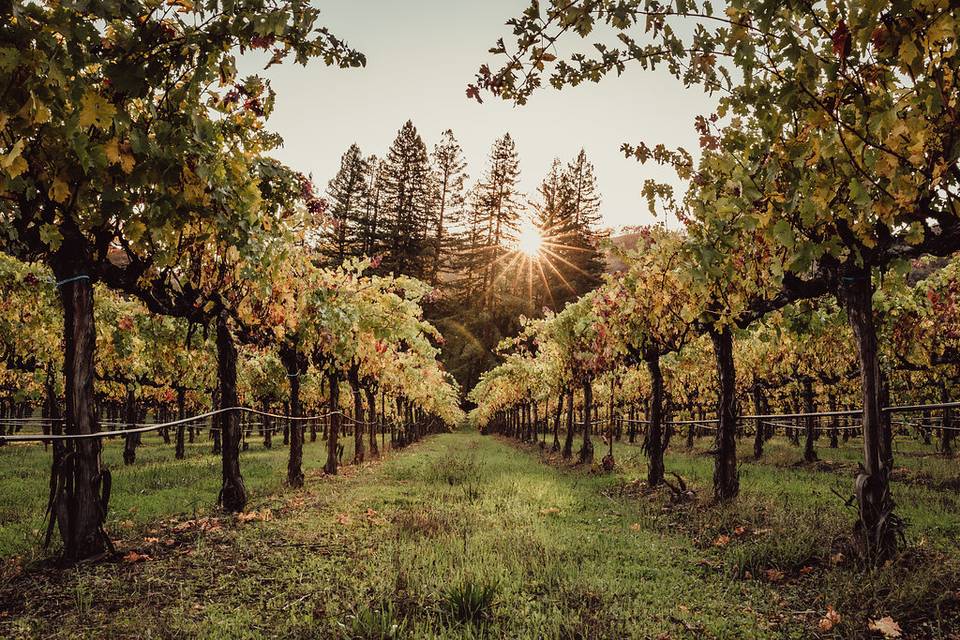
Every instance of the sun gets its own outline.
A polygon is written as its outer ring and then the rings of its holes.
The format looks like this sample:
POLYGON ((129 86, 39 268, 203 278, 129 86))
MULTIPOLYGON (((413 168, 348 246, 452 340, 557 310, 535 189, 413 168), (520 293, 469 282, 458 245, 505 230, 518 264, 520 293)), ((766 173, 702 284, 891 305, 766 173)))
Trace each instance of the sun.
POLYGON ((529 258, 534 258, 538 256, 543 248, 544 242, 543 237, 539 229, 531 222, 526 222, 520 230, 517 240, 517 250, 529 258))

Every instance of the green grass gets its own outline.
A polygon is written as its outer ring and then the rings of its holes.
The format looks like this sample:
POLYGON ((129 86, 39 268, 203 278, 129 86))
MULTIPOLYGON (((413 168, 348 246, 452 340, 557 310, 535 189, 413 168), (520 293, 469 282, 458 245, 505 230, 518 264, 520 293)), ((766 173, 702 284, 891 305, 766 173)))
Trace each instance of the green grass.
MULTIPOLYGON (((901 461, 923 481, 897 483, 899 510, 911 520, 910 547, 891 566, 865 570, 844 552, 853 515, 831 491, 849 492, 853 468, 792 467, 800 451, 774 440, 764 461, 741 465, 742 496, 733 505, 715 506, 709 500, 712 459, 702 454, 708 442, 687 453, 675 439, 666 467, 683 475, 695 495, 684 501, 673 500, 669 491, 649 492, 637 481, 646 468, 638 446, 617 446, 617 471, 605 475, 545 458, 537 447, 520 448, 505 440, 463 432, 432 437, 377 464, 348 469, 337 479, 311 474, 303 491, 280 489, 285 449, 244 455, 244 473, 254 492, 251 509, 272 510, 270 519, 243 523, 208 509, 216 493, 216 459, 195 453, 183 465, 208 457, 212 482, 164 460, 153 482, 175 475, 182 500, 207 500, 207 526, 162 514, 163 508, 189 515, 188 502, 148 497, 150 473, 127 476, 124 505, 141 505, 130 517, 145 529, 119 529, 121 550, 149 554, 150 560, 133 563, 120 561, 59 572, 40 561, 9 571, 0 586, 0 637, 463 638, 867 638, 867 620, 888 615, 902 623, 906 637, 946 638, 957 629, 958 553, 956 492, 943 489, 958 476, 957 460, 902 454, 901 461), (841 625, 825 633, 816 626, 830 604, 842 615, 841 625), (144 515, 148 499, 157 516, 144 515)), ((857 459, 852 442, 850 448, 820 454, 845 465, 857 459)), ((319 466, 322 447, 307 445, 308 466, 319 466)))
MULTIPOLYGON (((106 526, 110 532, 141 531, 157 519, 177 514, 204 515, 214 508, 220 488, 220 457, 211 453, 212 442, 205 433, 197 436, 195 444, 185 444, 185 459, 175 460, 173 445, 164 445, 157 434, 147 434, 138 450, 135 465, 125 466, 122 459, 123 441, 119 439, 105 441, 102 464, 111 470, 114 484, 106 526)), ((44 522, 52 452, 39 444, 8 444, 0 448, 0 557, 18 554, 30 559, 43 553, 40 543, 44 534, 44 522)), ((272 450, 264 448, 260 437, 250 438, 248 450, 241 452, 241 465, 246 487, 253 498, 277 492, 285 482, 288 450, 282 443, 282 434, 276 434, 272 450)), ((303 458, 303 470, 307 474, 321 470, 326 460, 326 443, 320 440, 310 442, 308 433, 303 458)), ((340 439, 344 447, 343 461, 348 464, 353 458, 353 436, 340 439)))

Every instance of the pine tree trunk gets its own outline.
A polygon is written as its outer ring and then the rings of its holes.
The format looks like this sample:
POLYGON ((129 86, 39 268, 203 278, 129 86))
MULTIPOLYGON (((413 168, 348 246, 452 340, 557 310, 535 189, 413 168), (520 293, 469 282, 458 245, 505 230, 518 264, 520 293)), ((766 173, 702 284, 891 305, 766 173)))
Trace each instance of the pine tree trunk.
POLYGON ((716 439, 716 451, 713 483, 715 499, 722 501, 736 497, 739 491, 739 475, 737 469, 736 444, 736 422, 737 416, 735 378, 735 367, 733 353, 733 338, 731 329, 725 326, 721 328, 711 327, 710 334, 714 349, 717 367, 719 396, 718 401, 718 425, 716 439))
POLYGON ((648 479, 648 486, 653 487, 657 486, 664 482, 665 470, 663 456, 662 418, 663 398, 664 392, 663 379, 658 356, 654 355, 645 359, 651 380, 650 418, 648 427, 647 452, 649 458, 648 479))
POLYGON ((855 487, 859 513, 857 530, 868 556, 882 561, 896 550, 896 517, 893 513, 894 505, 889 489, 889 468, 884 465, 882 422, 880 412, 880 377, 877 338, 872 305, 873 288, 870 275, 868 271, 843 280, 841 295, 856 342, 861 370, 863 412, 862 427, 864 460, 862 469, 856 480, 855 487))
POLYGON ((583 439, 582 445, 579 454, 579 463, 592 464, 594 456, 594 448, 591 439, 591 431, 593 412, 592 380, 586 378, 583 383, 584 400, 583 439))
MULTIPOLYGON (((220 503, 225 510, 232 512, 241 512, 246 505, 247 497, 244 483, 240 470, 239 456, 241 435, 238 411, 232 410, 221 414, 221 436, 222 486, 220 494, 220 503)), ((220 401, 223 406, 231 408, 238 406, 237 379, 237 354, 226 312, 222 311, 219 315, 217 321, 216 341, 218 361, 218 375, 220 386, 220 401)))
MULTIPOLYGON (((77 561, 99 556, 109 548, 109 541, 102 529, 108 505, 110 489, 110 471, 101 468, 101 443, 98 438, 63 441, 60 455, 56 457, 53 483, 56 487, 54 508, 64 546, 64 560, 77 561)), ((93 289, 90 279, 81 278, 63 284, 60 289, 64 315, 64 366, 66 409, 65 432, 70 435, 99 433, 94 390, 94 364, 96 333, 95 327, 93 289)), ((57 278, 64 279, 75 276, 76 272, 64 273, 58 269, 57 278)))
POLYGON ((327 461, 323 470, 329 474, 337 474, 339 441, 338 443, 340 426, 339 399, 339 373, 335 371, 331 371, 328 375, 329 387, 329 409, 331 413, 328 432, 327 449, 327 461))

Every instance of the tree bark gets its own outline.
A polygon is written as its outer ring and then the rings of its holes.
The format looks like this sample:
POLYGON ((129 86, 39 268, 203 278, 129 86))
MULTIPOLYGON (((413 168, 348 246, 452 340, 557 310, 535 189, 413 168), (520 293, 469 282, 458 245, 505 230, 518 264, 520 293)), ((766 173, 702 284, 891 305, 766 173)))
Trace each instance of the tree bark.
POLYGON ((721 501, 729 500, 737 496, 739 491, 739 475, 737 469, 736 444, 736 423, 737 415, 734 359, 733 354, 733 337, 730 327, 725 326, 721 328, 713 327, 709 331, 714 349, 717 367, 719 395, 718 400, 718 425, 716 439, 716 451, 713 483, 715 499, 721 501))
POLYGON ((662 373, 658 355, 652 355, 645 360, 651 379, 650 415, 646 443, 647 454, 649 458, 648 477, 648 485, 654 487, 663 483, 665 472, 663 453, 662 414, 664 389, 662 373))
MULTIPOLYGON (((804 460, 809 463, 816 462, 818 458, 814 447, 815 433, 815 418, 808 416, 805 419, 805 437, 804 460)), ((816 408, 814 402, 814 394, 811 380, 807 379, 804 382, 804 411, 809 414, 814 413, 816 408)))
MULTIPOLYGON (((834 449, 838 448, 838 438, 839 416, 835 415, 831 417, 830 448, 834 449)), ((830 412, 837 412, 837 399, 835 393, 829 393, 828 399, 830 412)))
MULTIPOLYGON (((185 455, 185 431, 186 425, 183 423, 176 425, 175 442, 175 459, 184 459, 185 455)), ((178 420, 184 420, 186 416, 185 409, 185 389, 181 387, 176 389, 176 400, 177 404, 178 420)))
POLYGON ((594 454, 594 448, 590 437, 591 431, 593 412, 592 382, 589 378, 584 380, 582 385, 584 394, 584 401, 583 440, 581 448, 579 452, 579 462, 590 464, 593 462, 594 454))
MULTIPOLYGON (((126 384, 126 395, 124 409, 124 419, 127 430, 135 428, 137 420, 136 402, 135 389, 132 383, 126 384)), ((124 439, 124 444, 123 459, 125 465, 131 465, 135 463, 136 457, 136 450, 139 440, 136 434, 127 434, 124 439)))
MULTIPOLYGON (((266 415, 261 416, 263 443, 265 449, 272 449, 273 422, 273 418, 266 415)), ((270 405, 268 399, 263 399, 261 403, 261 411, 265 414, 270 412, 270 405)))
MULTIPOLYGON (((102 527, 108 507, 111 480, 109 470, 101 468, 101 441, 97 438, 64 441, 55 460, 52 484, 54 508, 64 546, 64 560, 72 562, 100 556, 111 546, 102 527)), ((93 434, 99 432, 94 385, 95 329, 93 287, 89 278, 80 278, 60 285, 64 316, 65 433, 69 435, 93 434)), ((77 272, 55 269, 58 278, 64 280, 75 276, 77 272)))
MULTIPOLYGON (((952 441, 953 437, 952 424, 952 409, 948 408, 943 410, 940 448, 942 453, 946 455, 952 455, 952 441)), ((941 382, 940 391, 940 398, 942 403, 950 403, 950 395, 946 383, 941 382)))
POLYGON ((851 277, 843 277, 840 292, 856 342, 861 371, 863 413, 862 428, 864 457, 861 470, 856 479, 855 486, 859 515, 857 532, 868 556, 880 561, 890 556, 896 548, 899 521, 893 512, 895 506, 889 491, 890 468, 886 466, 883 453, 883 430, 880 406, 880 374, 877 350, 877 338, 872 305, 873 287, 869 270, 862 270, 851 277))
POLYGON ((367 402, 369 427, 368 429, 369 445, 371 458, 379 458, 379 449, 377 441, 377 429, 378 421, 377 419, 376 394, 369 386, 365 388, 365 393, 367 402))
POLYGON ((289 420, 289 450, 287 476, 288 485, 295 488, 303 487, 304 475, 302 471, 303 439, 303 422, 295 418, 301 417, 300 392, 301 357, 295 347, 288 345, 280 349, 280 357, 285 369, 289 386, 289 415, 293 418, 289 420))
MULTIPOLYGON (((762 457, 765 440, 765 426, 760 418, 756 420, 754 439, 754 459, 758 460, 762 457)), ((763 415, 763 389, 759 381, 755 380, 752 392, 754 407, 755 415, 763 415)))
POLYGON ((336 474, 338 463, 338 441, 340 428, 341 418, 339 411, 339 373, 335 371, 331 371, 328 375, 329 387, 329 409, 331 413, 328 432, 327 451, 327 461, 323 470, 329 474, 336 474))
POLYGON ((564 404, 564 393, 562 390, 558 395, 553 427, 553 442, 551 450, 555 453, 560 451, 561 448, 559 438, 559 426, 561 421, 564 404))
POLYGON ((353 464, 363 464, 365 457, 364 436, 366 432, 364 422, 364 408, 359 381, 358 366, 354 365, 348 372, 348 380, 351 390, 354 408, 354 426, 353 431, 355 452, 354 453, 353 464))
MULTIPOLYGON (((220 503, 225 510, 233 512, 241 512, 246 505, 247 497, 244 483, 240 470, 239 456, 241 436, 238 411, 232 410, 221 414, 221 438, 222 486, 220 494, 220 503)), ((237 377, 237 354, 226 311, 221 311, 217 320, 216 342, 218 359, 218 375, 220 387, 220 400, 223 407, 230 408, 238 406, 237 377)))

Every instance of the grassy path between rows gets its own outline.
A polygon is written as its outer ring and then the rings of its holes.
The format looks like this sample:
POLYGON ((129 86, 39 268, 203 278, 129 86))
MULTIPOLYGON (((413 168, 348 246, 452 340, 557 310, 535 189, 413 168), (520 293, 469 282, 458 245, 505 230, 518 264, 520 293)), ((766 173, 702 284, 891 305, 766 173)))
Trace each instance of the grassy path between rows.
MULTIPOLYGON (((121 541, 124 560, 60 572, 30 567, 0 583, 0 637, 90 638, 249 638, 272 637, 311 638, 392 637, 435 638, 808 638, 815 633, 823 602, 806 603, 810 610, 796 610, 799 591, 774 582, 731 577, 717 549, 652 517, 650 500, 621 497, 611 490, 613 477, 557 469, 499 439, 461 432, 433 437, 385 460, 328 479, 315 473, 304 490, 259 497, 247 522, 231 517, 163 520, 142 537, 121 541)), ((840 626, 825 637, 853 637, 860 633, 840 626)))

